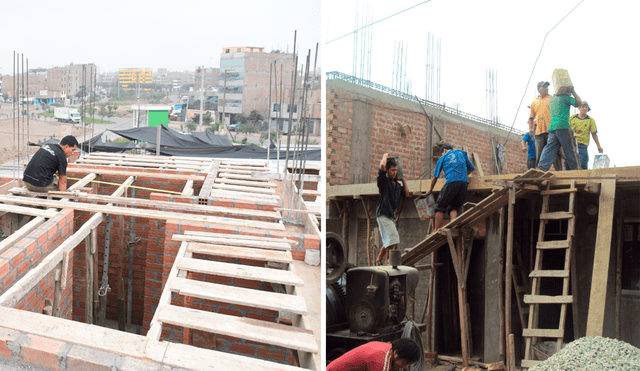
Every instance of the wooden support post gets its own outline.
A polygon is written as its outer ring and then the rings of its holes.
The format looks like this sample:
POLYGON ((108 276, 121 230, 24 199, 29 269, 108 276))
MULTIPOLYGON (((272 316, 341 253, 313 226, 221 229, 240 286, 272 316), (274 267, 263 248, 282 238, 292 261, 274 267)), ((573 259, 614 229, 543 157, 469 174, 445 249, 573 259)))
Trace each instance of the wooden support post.
POLYGON ((465 270, 464 263, 464 246, 461 246, 462 239, 458 239, 458 246, 455 245, 453 238, 452 231, 448 229, 443 230, 446 234, 454 267, 456 273, 458 286, 458 299, 460 322, 461 345, 463 364, 464 368, 469 366, 469 358, 468 325, 466 309, 466 279, 464 275, 465 270))
POLYGON ((99 278, 98 269, 99 265, 98 258, 98 241, 97 232, 96 228, 93 228, 90 233, 91 243, 91 251, 93 262, 92 260, 93 268, 92 267, 93 275, 93 281, 92 279, 93 288, 92 292, 93 296, 93 323, 95 324, 99 314, 99 278))
MULTIPOLYGON (((515 184, 510 182, 509 187, 509 197, 507 223, 506 257, 505 288, 505 333, 506 337, 509 341, 506 351, 508 360, 515 359, 515 354, 512 345, 513 342, 511 337, 513 337, 511 326, 511 303, 512 281, 513 261, 512 263, 513 253, 514 217, 515 195, 516 191, 515 184)), ((510 368, 509 371, 515 371, 515 368, 510 368)), ((512 365, 510 361, 509 366, 512 365)))
POLYGON ((85 308, 85 323, 89 324, 93 324, 93 280, 94 276, 93 271, 93 261, 92 246, 91 242, 92 240, 90 236, 86 236, 85 241, 85 308))
MULTIPOLYGON (((618 214, 616 225, 616 292, 615 315, 616 339, 621 340, 621 298, 622 280, 623 258, 623 241, 625 209, 622 205, 622 203, 617 204, 618 214)), ((624 199, 622 196, 618 199, 624 199)))
POLYGON ((370 243, 370 238, 368 238, 369 235, 370 237, 371 222, 369 213, 368 202, 369 199, 365 197, 361 197, 361 199, 365 213, 367 219, 367 244, 366 248, 367 254, 367 258, 368 266, 371 266, 371 262, 370 243))
POLYGON ((56 317, 60 317, 60 312, 61 290, 61 272, 63 265, 61 261, 57 266, 54 271, 54 279, 55 283, 54 294, 53 306, 52 315, 56 317))
POLYGON ((118 257, 117 286, 117 312, 118 328, 121 332, 125 330, 126 313, 125 308, 124 278, 123 276, 124 254, 126 250, 126 246, 124 236, 124 215, 118 215, 119 232, 118 257))
POLYGON ((504 231, 505 211, 502 207, 499 212, 499 243, 500 255, 498 279, 499 303, 500 330, 499 341, 499 352, 501 360, 505 361, 505 322, 504 299, 504 261, 501 259, 504 255, 504 231))
POLYGON ((586 336, 602 336, 604 323, 606 300, 606 296, 609 267, 611 248, 611 235, 613 228, 613 218, 615 201, 616 179, 608 179, 602 181, 599 203, 599 209, 596 239, 593 270, 588 317, 587 323, 586 336))

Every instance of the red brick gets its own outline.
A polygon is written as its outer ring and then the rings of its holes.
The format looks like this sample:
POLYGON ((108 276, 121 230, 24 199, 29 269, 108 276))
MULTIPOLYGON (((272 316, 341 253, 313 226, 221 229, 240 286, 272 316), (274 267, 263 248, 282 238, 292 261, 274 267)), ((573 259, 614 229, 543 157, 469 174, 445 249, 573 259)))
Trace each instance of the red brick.
POLYGON ((256 352, 254 347, 244 344, 234 344, 230 346, 229 350, 233 352, 241 353, 253 356, 256 352))
POLYGON ((307 249, 313 249, 318 250, 320 247, 320 240, 318 236, 316 235, 311 235, 307 234, 305 235, 304 236, 304 248, 307 249))
POLYGON ((298 260, 304 260, 305 258, 306 253, 303 249, 302 251, 298 250, 291 250, 291 252, 293 259, 298 260))
POLYGON ((47 368, 53 370, 60 370, 60 361, 57 355, 65 343, 35 335, 28 335, 30 341, 22 345, 20 353, 20 361, 33 365, 47 368))
POLYGON ((8 346, 8 342, 9 343, 15 342, 20 334, 19 332, 12 331, 7 329, 3 329, 0 333, 0 357, 13 358, 13 355, 11 351, 8 346))
POLYGON ((271 350, 261 347, 259 348, 258 349, 258 357, 272 359, 280 361, 285 361, 285 353, 281 351, 271 350))

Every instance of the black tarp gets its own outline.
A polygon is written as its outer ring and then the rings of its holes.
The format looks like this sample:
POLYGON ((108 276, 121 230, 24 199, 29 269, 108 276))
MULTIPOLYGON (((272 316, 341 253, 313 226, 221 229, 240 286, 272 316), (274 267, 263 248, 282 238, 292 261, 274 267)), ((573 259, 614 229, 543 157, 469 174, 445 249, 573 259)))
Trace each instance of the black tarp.
MULTIPOLYGON (((182 133, 164 126, 161 126, 160 142, 161 146, 184 148, 184 147, 203 148, 214 146, 217 147, 232 146, 231 142, 227 136, 214 135, 214 134, 207 132, 189 133, 188 134, 182 133)), ((135 128, 124 130, 110 130, 114 133, 128 139, 140 141, 155 145, 157 144, 157 127, 144 127, 142 128, 135 128)))
MULTIPOLYGON (((160 155, 175 156, 217 158, 254 159, 267 159, 267 149, 254 144, 234 146, 227 136, 215 135, 209 132, 182 133, 161 125, 161 140, 160 155)), ((156 154, 157 127, 146 127, 123 130, 112 130, 112 132, 127 139, 134 141, 147 142, 141 146, 149 152, 156 154)), ((122 152, 136 148, 134 142, 122 143, 106 142, 102 141, 102 133, 80 144, 80 148, 86 152, 122 152)), ((306 150, 306 160, 311 161, 321 161, 321 149, 306 150)), ((279 158, 284 160, 286 155, 286 149, 281 149, 279 157, 277 149, 271 149, 269 159, 274 160, 279 158)), ((44 144, 58 144, 60 139, 50 139, 40 144, 28 143, 33 146, 40 146, 44 144)), ((292 161, 294 154, 291 150, 288 158, 292 161)), ((305 157, 298 153, 298 160, 305 157)))

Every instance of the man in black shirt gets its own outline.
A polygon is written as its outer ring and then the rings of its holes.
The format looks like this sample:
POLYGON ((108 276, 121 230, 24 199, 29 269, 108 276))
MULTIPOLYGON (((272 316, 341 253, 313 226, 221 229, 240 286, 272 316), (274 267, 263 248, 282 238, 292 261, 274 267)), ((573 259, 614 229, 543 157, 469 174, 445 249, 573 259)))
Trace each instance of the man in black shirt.
POLYGON ((403 188, 406 198, 410 195, 406 180, 402 179, 402 189, 397 179, 397 165, 394 159, 388 159, 388 153, 385 153, 380 162, 379 170, 377 180, 380 196, 377 204, 376 215, 383 246, 376 260, 376 265, 381 265, 383 257, 386 257, 387 263, 389 259, 389 251, 393 249, 399 242, 399 235, 395 225, 395 213, 398 206, 403 188))
POLYGON ((24 171, 23 180, 27 189, 33 192, 40 192, 44 193, 57 190, 64 191, 67 189, 67 181, 66 177, 67 159, 74 152, 78 145, 78 141, 74 136, 68 135, 63 138, 60 143, 51 145, 47 144, 43 145, 34 155, 24 171))

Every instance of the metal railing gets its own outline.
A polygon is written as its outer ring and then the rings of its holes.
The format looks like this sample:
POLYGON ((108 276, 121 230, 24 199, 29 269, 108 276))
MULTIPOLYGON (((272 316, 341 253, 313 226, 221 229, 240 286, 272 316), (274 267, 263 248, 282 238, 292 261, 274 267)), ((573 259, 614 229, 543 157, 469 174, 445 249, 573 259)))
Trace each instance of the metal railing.
POLYGON ((361 86, 369 88, 420 104, 471 120, 479 123, 497 128, 520 135, 524 135, 525 132, 499 123, 494 121, 479 117, 459 110, 451 107, 425 100, 409 94, 375 83, 371 81, 359 78, 336 71, 327 72, 327 80, 339 80, 355 84, 361 86))

